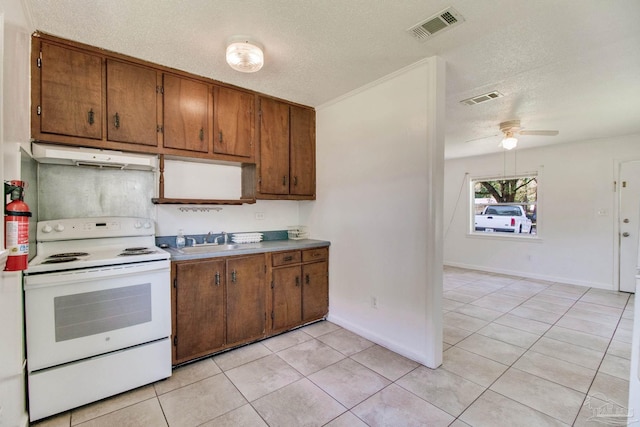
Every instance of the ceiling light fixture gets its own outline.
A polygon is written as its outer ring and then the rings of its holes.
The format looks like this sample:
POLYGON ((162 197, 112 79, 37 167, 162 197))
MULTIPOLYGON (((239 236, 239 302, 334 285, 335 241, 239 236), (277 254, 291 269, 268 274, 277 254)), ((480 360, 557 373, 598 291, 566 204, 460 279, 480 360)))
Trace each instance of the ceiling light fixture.
POLYGON ((234 70, 246 73, 258 72, 263 66, 264 62, 264 56, 262 48, 258 43, 245 36, 235 36, 229 39, 226 51, 226 61, 234 70))
POLYGON ((516 147, 518 140, 514 136, 513 132, 512 131, 509 131, 505 132, 505 138, 502 140, 500 145, 506 150, 510 150, 516 147))

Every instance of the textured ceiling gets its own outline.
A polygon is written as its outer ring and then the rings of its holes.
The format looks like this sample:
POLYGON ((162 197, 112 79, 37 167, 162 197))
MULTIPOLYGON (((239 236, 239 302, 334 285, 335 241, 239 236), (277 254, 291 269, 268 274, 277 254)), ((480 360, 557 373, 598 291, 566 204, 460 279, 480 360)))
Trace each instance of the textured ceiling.
POLYGON ((496 134, 501 121, 520 119, 526 129, 559 129, 558 137, 521 137, 519 149, 554 143, 564 143, 640 132, 640 0, 447 0, 107 0, 22 0, 34 29, 222 81, 307 105, 317 107, 348 92, 424 58, 438 54, 447 62, 446 156, 450 158, 496 152, 499 137, 476 139, 496 134), (223 60, 227 40, 232 35, 249 35, 265 46, 265 66, 256 74, 234 72, 223 60), (415 40, 404 30, 452 5, 464 17, 465 22, 422 43, 415 40), (496 90, 505 97, 473 106, 461 105, 459 100, 496 90))

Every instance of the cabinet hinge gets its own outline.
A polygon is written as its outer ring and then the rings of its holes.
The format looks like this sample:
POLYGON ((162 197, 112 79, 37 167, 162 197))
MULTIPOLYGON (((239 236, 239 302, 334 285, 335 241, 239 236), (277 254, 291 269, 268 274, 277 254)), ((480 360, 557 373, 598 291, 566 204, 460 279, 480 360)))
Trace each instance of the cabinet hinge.
POLYGON ((37 59, 37 67, 40 68, 42 67, 42 53, 40 50, 39 57, 37 59))
POLYGON ((178 335, 174 336, 173 343, 174 346, 177 346, 177 340, 178 342, 177 336, 178 335))
POLYGON ((264 271, 266 274, 267 270, 267 266, 265 263, 264 267, 264 271))
POLYGON ((164 89, 163 86, 157 86, 156 88, 156 92, 160 94, 163 94, 164 93, 164 89))
POLYGON ((157 125, 157 133, 163 133, 163 126, 159 125, 157 125))
POLYGON ((274 289, 274 283, 272 280, 271 285, 271 289, 274 289))
POLYGON ((40 105, 38 105, 37 108, 37 115, 40 116, 41 114, 42 109, 40 105))

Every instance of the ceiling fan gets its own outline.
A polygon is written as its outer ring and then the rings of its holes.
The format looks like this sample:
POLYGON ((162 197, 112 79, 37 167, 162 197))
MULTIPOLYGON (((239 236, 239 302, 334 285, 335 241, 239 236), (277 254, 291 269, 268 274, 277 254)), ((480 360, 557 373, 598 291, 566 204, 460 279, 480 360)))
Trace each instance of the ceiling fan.
POLYGON ((526 135, 549 136, 555 136, 559 134, 559 131, 555 130, 525 130, 520 125, 520 120, 512 120, 500 123, 499 127, 504 136, 499 145, 508 150, 510 150, 516 147, 518 141, 515 135, 526 135))
MULTIPOLYGON (((516 147, 518 140, 516 135, 556 136, 560 132, 556 130, 526 130, 520 126, 520 120, 509 120, 511 121, 506 121, 499 124, 499 128, 504 136, 502 140, 500 141, 499 146, 505 149, 510 150, 516 147)), ((484 137, 475 139, 473 139, 466 142, 476 141, 475 140, 488 138, 490 137, 484 137)), ((492 136, 498 136, 498 134, 492 136)))

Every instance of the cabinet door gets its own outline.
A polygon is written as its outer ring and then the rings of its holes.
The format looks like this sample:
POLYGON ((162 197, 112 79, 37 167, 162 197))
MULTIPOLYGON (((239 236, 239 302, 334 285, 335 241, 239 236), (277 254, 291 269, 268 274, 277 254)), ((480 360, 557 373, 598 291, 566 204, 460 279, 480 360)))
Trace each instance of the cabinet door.
POLYGON ((209 149, 209 131, 208 127, 209 103, 209 86, 203 83, 164 73, 163 80, 163 106, 164 125, 163 134, 163 147, 207 153, 209 149))
POLYGON ((319 319, 325 316, 328 312, 328 261, 321 262, 303 265, 302 269, 303 273, 302 308, 303 322, 319 319))
POLYGON ((294 106, 290 106, 290 175, 291 179, 290 188, 290 194, 295 195, 313 196, 315 193, 315 112, 312 110, 294 106))
POLYGON ((109 141, 129 143, 152 146, 157 146, 157 128, 158 124, 156 102, 157 73, 155 70, 108 59, 107 64, 107 137, 109 141))
POLYGON ((214 94, 214 153, 225 154, 243 157, 253 157, 254 123, 254 95, 250 93, 223 87, 215 87, 214 94))
POLYGON ((232 345, 263 336, 265 332, 266 318, 265 289, 265 259, 264 254, 259 255, 227 259, 227 315, 226 319, 227 329, 227 345, 232 345))
POLYGON ((261 113, 260 128, 260 172, 259 193, 289 195, 289 105, 278 101, 262 98, 260 102, 261 113))
POLYGON ((274 269, 272 275, 272 297, 273 301, 272 328, 274 331, 287 329, 296 326, 300 324, 302 318, 301 293, 301 285, 302 279, 300 265, 282 268, 274 269))
POLYGON ((96 139, 102 139, 102 61, 100 57, 47 43, 43 41, 41 45, 40 96, 39 102, 41 107, 40 122, 40 132, 49 133, 96 139))
POLYGON ((215 260, 178 264, 176 268, 176 329, 174 333, 176 337, 176 362, 188 360, 213 352, 224 345, 224 330, 225 309, 224 286, 224 260, 215 260))

